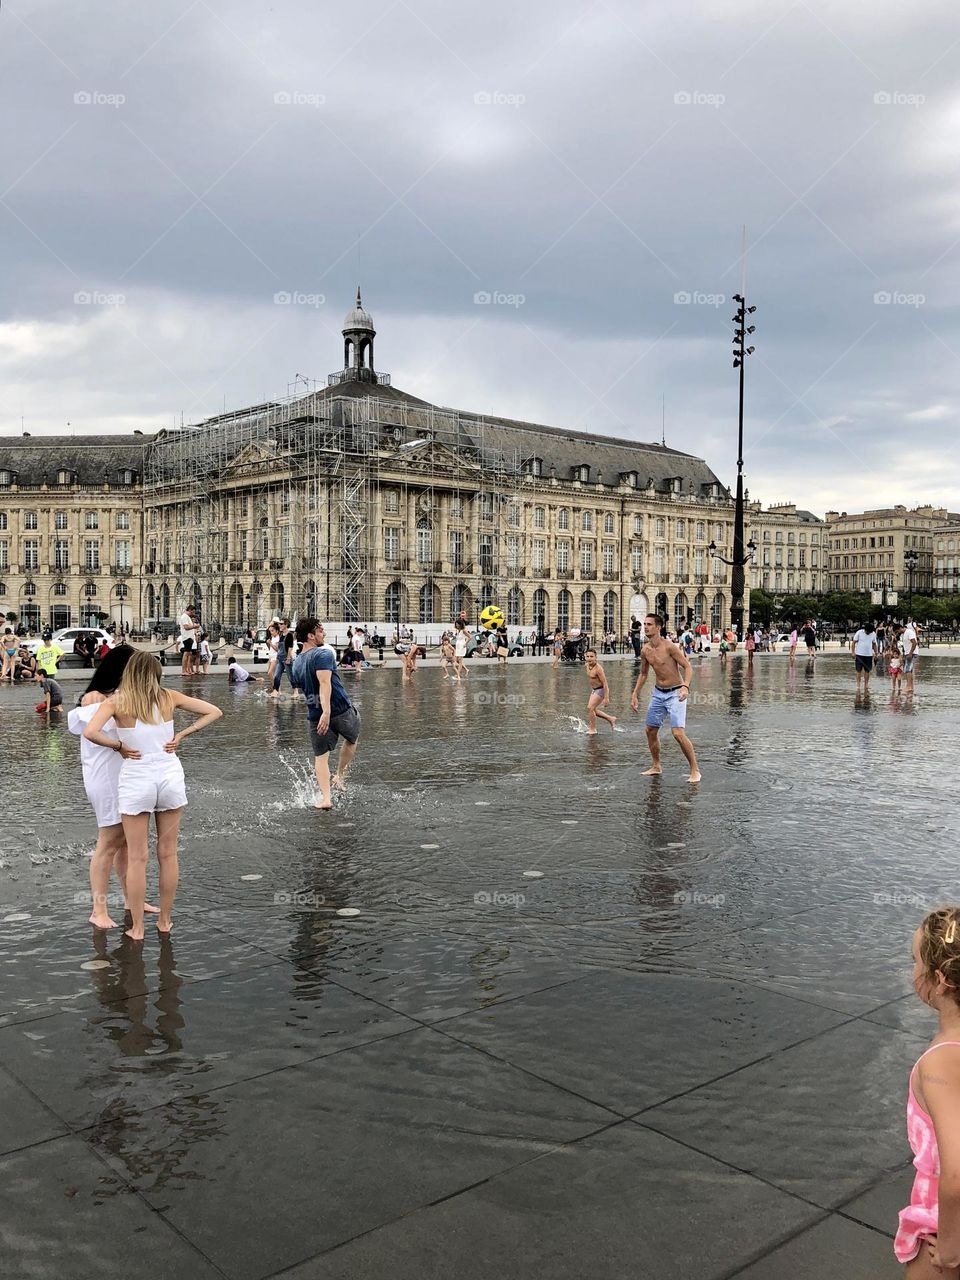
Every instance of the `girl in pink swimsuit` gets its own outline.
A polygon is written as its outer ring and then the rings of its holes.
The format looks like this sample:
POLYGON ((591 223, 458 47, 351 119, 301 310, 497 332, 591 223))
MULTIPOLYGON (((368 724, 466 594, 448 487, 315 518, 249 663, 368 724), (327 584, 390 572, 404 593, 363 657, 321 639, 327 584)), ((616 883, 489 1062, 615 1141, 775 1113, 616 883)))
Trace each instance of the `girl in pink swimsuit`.
POLYGON ((905 1264, 908 1280, 960 1280, 960 907, 950 907, 930 912, 913 936, 913 984, 919 997, 938 1012, 940 1026, 929 1048, 919 1058, 908 1079, 907 1131, 916 1170, 910 1204, 899 1213, 899 1226, 894 1245, 897 1260, 905 1264))

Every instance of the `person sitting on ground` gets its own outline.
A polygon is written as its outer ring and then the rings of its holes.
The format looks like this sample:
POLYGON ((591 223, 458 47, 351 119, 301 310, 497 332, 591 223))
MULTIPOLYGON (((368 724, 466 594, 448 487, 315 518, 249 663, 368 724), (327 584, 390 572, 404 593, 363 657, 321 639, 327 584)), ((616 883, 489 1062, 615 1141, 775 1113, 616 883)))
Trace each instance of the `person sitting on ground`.
POLYGON ((261 683, 263 678, 258 676, 253 675, 243 667, 239 663, 235 657, 231 655, 228 661, 228 667, 227 671, 228 683, 233 684, 240 684, 248 682, 261 683))

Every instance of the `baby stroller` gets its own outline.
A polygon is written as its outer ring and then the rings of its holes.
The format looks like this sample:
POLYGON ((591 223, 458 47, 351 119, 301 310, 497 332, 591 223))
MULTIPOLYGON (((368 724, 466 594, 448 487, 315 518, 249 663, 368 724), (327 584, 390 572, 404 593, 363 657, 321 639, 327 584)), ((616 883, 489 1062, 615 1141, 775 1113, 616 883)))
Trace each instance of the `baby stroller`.
POLYGON ((564 644, 561 656, 561 662, 572 663, 581 662, 585 662, 585 641, 582 636, 575 638, 567 638, 564 644))

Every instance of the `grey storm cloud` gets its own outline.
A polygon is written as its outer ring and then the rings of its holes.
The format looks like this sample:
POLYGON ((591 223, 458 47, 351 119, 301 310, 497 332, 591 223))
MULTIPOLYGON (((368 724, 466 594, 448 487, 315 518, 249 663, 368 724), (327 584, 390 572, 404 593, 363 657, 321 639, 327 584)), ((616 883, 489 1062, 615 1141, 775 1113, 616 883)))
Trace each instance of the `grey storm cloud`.
POLYGON ((2 155, 0 264, 6 284, 0 330, 0 431, 39 430, 155 426, 282 393, 297 373, 320 378, 340 362, 339 324, 360 275, 379 328, 379 360, 407 388, 436 401, 649 439, 658 436, 664 396, 668 442, 704 455, 721 476, 732 477, 737 383, 729 359, 731 296, 740 286, 740 225, 748 226, 748 296, 758 305, 756 351, 748 367, 746 479, 754 496, 813 507, 930 500, 957 505, 955 426, 960 335, 952 300, 960 245, 955 179, 960 117, 956 13, 946 2, 925 5, 922 24, 900 4, 755 3, 497 3, 473 6, 383 0, 366 6, 181 2, 172 6, 3 4, 0 43, 7 109, 2 155), (315 300, 278 307, 278 292, 315 300))

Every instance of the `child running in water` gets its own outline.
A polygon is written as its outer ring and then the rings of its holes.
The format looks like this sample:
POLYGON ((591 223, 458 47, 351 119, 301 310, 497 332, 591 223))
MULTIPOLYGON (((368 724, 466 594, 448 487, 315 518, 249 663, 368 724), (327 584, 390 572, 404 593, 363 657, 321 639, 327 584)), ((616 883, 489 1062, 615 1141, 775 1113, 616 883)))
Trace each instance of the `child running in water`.
POLYGON ((947 907, 930 912, 913 935, 913 984, 918 997, 938 1013, 939 1026, 930 1046, 919 1058, 909 1077, 907 1101, 907 1132, 917 1171, 908 1208, 901 1210, 894 1248, 897 1259, 906 1265, 907 1280, 957 1280, 960 1275, 960 1015, 960 907, 947 907))
POLYGON ((595 649, 587 649, 585 656, 586 668, 591 690, 588 700, 587 715, 588 726, 587 733, 594 736, 597 732, 597 716, 615 726, 617 717, 599 708, 609 706, 609 690, 606 677, 602 667, 597 660, 597 655, 595 649))
POLYGON ((154 655, 139 650, 129 659, 117 691, 100 705, 82 734, 85 740, 117 751, 122 757, 117 783, 118 805, 128 852, 126 890, 132 922, 125 935, 140 942, 144 935, 144 902, 150 816, 155 814, 159 871, 160 910, 157 921, 158 932, 168 935, 172 928, 172 907, 178 881, 177 846, 181 819, 186 800, 183 769, 176 753, 184 737, 218 720, 223 712, 214 704, 161 687, 162 668, 154 655), (174 711, 183 710, 200 718, 179 733, 174 730, 174 711), (117 726, 115 739, 103 731, 111 717, 117 726))
POLYGON ((444 632, 441 642, 441 657, 440 662, 444 679, 450 678, 447 668, 450 663, 454 662, 454 670, 456 671, 454 648, 450 640, 448 632, 444 632))

